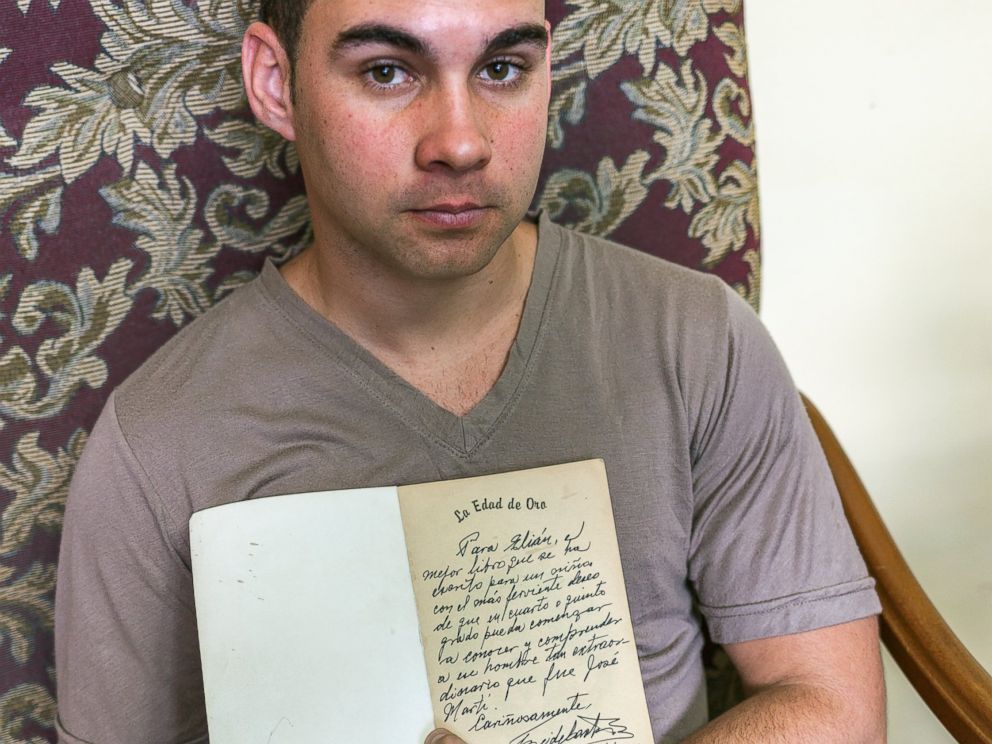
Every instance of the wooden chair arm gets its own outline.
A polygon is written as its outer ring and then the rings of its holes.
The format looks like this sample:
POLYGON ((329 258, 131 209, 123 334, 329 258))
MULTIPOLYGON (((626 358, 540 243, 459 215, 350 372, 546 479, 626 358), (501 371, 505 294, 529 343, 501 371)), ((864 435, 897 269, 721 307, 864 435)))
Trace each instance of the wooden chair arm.
POLYGON ((882 640, 916 690, 941 722, 959 742, 992 744, 992 678, 953 633, 929 599, 909 568, 852 465, 829 426, 814 405, 804 396, 803 401, 824 451, 856 540, 865 558, 870 574, 875 578, 883 610, 880 625, 882 640))

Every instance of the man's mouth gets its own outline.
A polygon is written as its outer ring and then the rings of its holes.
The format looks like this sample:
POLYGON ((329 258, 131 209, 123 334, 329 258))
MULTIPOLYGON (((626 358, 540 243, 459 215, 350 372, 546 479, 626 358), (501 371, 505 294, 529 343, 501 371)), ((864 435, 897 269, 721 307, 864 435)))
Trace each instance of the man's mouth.
POLYGON ((417 211, 437 211, 453 213, 455 214, 483 208, 480 204, 468 200, 463 202, 449 202, 437 203, 423 208, 417 211))
POLYGON ((444 202, 430 205, 426 207, 408 210, 420 221, 435 227, 453 229, 464 229, 475 226, 481 222, 489 212, 490 208, 473 202, 444 202))

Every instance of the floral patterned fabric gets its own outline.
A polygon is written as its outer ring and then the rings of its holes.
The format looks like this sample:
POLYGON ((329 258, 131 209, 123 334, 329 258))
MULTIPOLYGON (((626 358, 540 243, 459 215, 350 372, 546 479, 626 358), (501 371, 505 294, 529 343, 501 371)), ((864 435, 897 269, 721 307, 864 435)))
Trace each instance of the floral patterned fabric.
MULTIPOLYGON (((244 105, 238 57, 242 32, 257 10, 252 0, 0 0, 0 741, 53 742, 52 602, 63 505, 72 469, 108 393, 180 327, 256 273, 265 257, 285 258, 308 240, 307 210, 294 149, 256 125, 244 105)), ((741 0, 548 0, 548 13, 555 25, 554 76, 547 158, 536 203, 562 222, 722 276, 754 304, 759 300, 758 208, 741 0)))

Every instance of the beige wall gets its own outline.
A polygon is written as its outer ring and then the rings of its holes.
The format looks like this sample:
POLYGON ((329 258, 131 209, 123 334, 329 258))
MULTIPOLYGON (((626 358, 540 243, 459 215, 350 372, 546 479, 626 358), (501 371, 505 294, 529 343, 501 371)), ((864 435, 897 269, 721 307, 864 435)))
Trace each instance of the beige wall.
MULTIPOLYGON (((992 669, 992 81, 987 29, 992 28, 992 4, 984 0, 888 0, 797 3, 792 0, 748 0, 745 4, 758 139, 764 246, 763 315, 800 385, 824 411, 851 455, 918 577, 958 634, 987 667, 992 669)), ((952 742, 889 663, 891 742, 952 742)))

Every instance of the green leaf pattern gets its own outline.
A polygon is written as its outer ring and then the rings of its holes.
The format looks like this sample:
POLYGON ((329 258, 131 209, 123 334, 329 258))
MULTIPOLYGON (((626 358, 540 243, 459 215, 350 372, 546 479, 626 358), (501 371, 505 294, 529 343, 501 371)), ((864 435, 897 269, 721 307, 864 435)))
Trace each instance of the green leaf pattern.
POLYGON ((283 178, 298 171, 299 163, 295 148, 274 131, 256 123, 237 120, 227 120, 213 129, 205 129, 204 134, 215 143, 234 153, 223 158, 225 165, 236 175, 243 178, 251 178, 257 175, 263 168, 276 177, 283 178))
POLYGON ((0 462, 0 487, 14 494, 14 498, 0 516, 0 557, 9 557, 29 544, 35 529, 42 529, 57 533, 61 526, 64 503, 72 471, 88 435, 83 430, 77 430, 64 450, 58 450, 53 456, 39 446, 39 432, 32 432, 24 436, 17 442, 10 469, 0 462))
MULTIPOLYGON (((255 11, 252 2, 201 2, 199 11, 177 0, 126 0, 121 4, 107 0, 92 0, 93 9, 108 27, 101 39, 102 49, 91 69, 56 61, 50 69, 63 82, 62 86, 45 85, 31 91, 23 103, 36 111, 26 126, 19 147, 6 163, 17 172, 57 165, 62 184, 71 184, 90 170, 104 155, 116 160, 126 180, 133 175, 136 144, 150 145, 161 159, 169 159, 178 148, 195 143, 199 133, 197 118, 218 110, 235 111, 243 102, 238 55, 243 31, 255 11)), ((23 207, 11 224, 22 255, 33 260, 40 250, 34 233, 39 229, 51 233, 59 227, 58 212, 31 205, 23 207)), ((7 175, 0 179, 0 214, 14 202, 29 203, 38 185, 31 177, 21 180, 7 175)), ((45 193, 48 201, 60 198, 62 192, 49 188, 45 193)))
POLYGON ((678 74, 666 67, 661 68, 657 77, 623 84, 624 91, 633 103, 639 107, 633 117, 647 123, 656 129, 653 140, 666 150, 662 166, 647 177, 652 182, 664 179, 672 184, 666 203, 669 208, 679 207, 686 213, 691 212, 696 202, 708 202, 717 190, 713 170, 717 161, 717 149, 722 141, 718 131, 705 115, 707 96, 706 82, 701 73, 694 71, 691 60, 686 60, 678 74))
MULTIPOLYGON (((732 13, 739 12, 741 0, 661 0, 646 3, 635 0, 569 0, 568 4, 576 8, 559 25, 555 32, 552 59, 556 80, 565 82, 557 87, 552 100, 549 144, 560 148, 563 139, 561 117, 567 114, 569 124, 577 124, 584 113, 584 97, 576 98, 574 85, 567 82, 576 75, 585 75, 594 80, 626 56, 637 56, 645 78, 652 76, 658 64, 657 54, 658 48, 671 48, 682 58, 686 57, 693 45, 708 38, 711 28, 710 15, 726 11, 732 13)), ((733 74, 744 77, 746 73, 746 60, 743 49, 743 35, 737 26, 728 22, 714 30, 718 38, 732 49, 727 58, 733 74)))
MULTIPOLYGON (((61 335, 42 340, 33 359, 21 346, 12 346, 0 360, 0 415, 9 419, 38 420, 57 415, 80 387, 101 388, 108 377, 106 364, 97 354, 99 347, 124 319, 132 304, 125 287, 125 280, 132 263, 124 258, 113 264, 103 281, 98 280, 90 267, 80 270, 75 288, 56 282, 44 280, 30 285, 22 292, 12 323, 16 331, 23 336, 34 334, 45 323, 52 323, 61 335)), ((0 430, 5 426, 0 417, 0 430)))
POLYGON ((39 736, 25 737, 24 732, 25 724, 29 722, 40 725, 48 725, 55 717, 55 700, 45 688, 37 684, 23 684, 15 687, 0 697, 0 740, 8 744, 47 744, 48 740, 39 736))
POLYGON ((37 257, 39 249, 39 233, 53 235, 59 227, 61 215, 61 201, 64 188, 60 185, 52 185, 39 193, 15 210, 11 219, 10 225, 19 254, 30 261, 37 257))
MULTIPOLYGON (((758 236, 758 196, 754 166, 735 160, 718 172, 718 150, 729 137, 746 147, 753 147, 754 135, 748 92, 733 76, 719 80, 711 94, 706 81, 687 56, 692 46, 714 35, 727 49, 724 58, 732 75, 745 79, 747 62, 744 36, 740 27, 728 21, 714 27, 710 17, 721 12, 737 13, 741 0, 665 0, 648 4, 630 0, 572 0, 568 3, 575 8, 556 29, 553 60, 556 82, 550 107, 548 144, 555 149, 563 147, 568 127, 578 125, 585 115, 587 80, 600 76, 626 56, 636 56, 645 77, 620 84, 625 95, 637 108, 634 117, 654 128, 653 140, 663 152, 658 167, 645 170, 646 154, 632 153, 626 167, 637 163, 643 188, 633 188, 626 170, 624 179, 609 176, 610 161, 602 161, 595 175, 568 171, 555 174, 548 183, 541 202, 553 216, 579 214, 570 225, 606 235, 623 221, 599 217, 604 204, 611 204, 610 212, 627 216, 644 202, 647 187, 661 180, 670 184, 665 206, 693 216, 689 236, 700 239, 707 250, 703 265, 711 267, 745 245, 749 228, 758 236), (683 61, 675 70, 656 57, 659 48, 672 48, 683 61)), ((753 284, 757 293, 757 275, 752 265, 753 284)))
POLYGON ((64 183, 71 183, 90 169, 104 153, 118 160, 125 173, 129 173, 133 162, 135 140, 148 144, 152 138, 151 131, 136 107, 142 96, 140 79, 127 66, 101 54, 94 69, 86 69, 64 62, 56 62, 51 69, 65 83, 65 87, 43 86, 31 91, 24 104, 38 110, 25 128, 20 149, 8 161, 16 169, 30 169, 56 157, 64 183))
POLYGON ((17 664, 24 664, 30 655, 34 638, 38 629, 51 630, 53 622, 53 598, 56 570, 55 564, 34 563, 27 572, 13 580, 14 571, 12 567, 0 565, 0 652, 7 652, 17 664))
POLYGON ((193 224, 196 194, 192 183, 188 179, 176 177, 176 166, 167 163, 157 175, 148 165, 140 163, 133 180, 120 181, 101 190, 101 194, 114 211, 114 223, 132 230, 139 235, 134 245, 149 256, 149 266, 139 279, 128 287, 128 294, 132 296, 147 288, 159 296, 151 315, 157 319, 168 319, 177 326, 206 309, 210 302, 205 283, 211 272, 209 264, 216 251, 214 247, 203 240, 203 232, 193 224))
POLYGON ((739 250, 745 246, 748 225, 758 234, 759 230, 758 210, 758 196, 755 171, 740 160, 735 160, 721 173, 716 194, 693 218, 689 231, 690 237, 699 238, 707 249, 704 266, 712 266, 720 262, 729 252, 739 250))
POLYGON ((205 213, 208 226, 220 244, 235 247, 241 251, 251 253, 270 251, 277 260, 294 253, 311 239, 309 233, 305 233, 301 239, 284 244, 280 241, 298 234, 308 218, 308 206, 305 196, 301 195, 290 199, 279 212, 266 223, 263 230, 252 225, 269 211, 269 197, 263 190, 228 184, 216 188, 211 194, 207 202, 205 213))
POLYGON ((580 231, 597 235, 608 235, 645 201, 648 191, 644 183, 643 172, 649 156, 645 151, 639 150, 632 154, 619 171, 611 158, 604 158, 598 166, 595 179, 585 172, 569 169, 557 172, 549 179, 542 196, 541 207, 547 210, 551 218, 563 222, 562 218, 569 208, 576 210, 578 218, 567 221, 569 225, 580 231))

